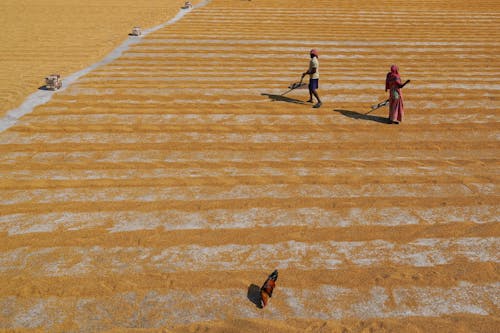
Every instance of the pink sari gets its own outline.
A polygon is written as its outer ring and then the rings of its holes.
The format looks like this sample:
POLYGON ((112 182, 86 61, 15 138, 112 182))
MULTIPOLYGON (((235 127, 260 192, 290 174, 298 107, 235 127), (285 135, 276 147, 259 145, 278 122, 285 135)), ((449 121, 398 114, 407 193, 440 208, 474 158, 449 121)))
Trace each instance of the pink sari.
POLYGON ((386 91, 389 90, 389 120, 393 122, 401 122, 404 114, 404 109, 403 98, 402 93, 400 87, 402 85, 400 75, 398 71, 398 67, 395 65, 391 65, 391 72, 388 73, 386 79, 386 91))

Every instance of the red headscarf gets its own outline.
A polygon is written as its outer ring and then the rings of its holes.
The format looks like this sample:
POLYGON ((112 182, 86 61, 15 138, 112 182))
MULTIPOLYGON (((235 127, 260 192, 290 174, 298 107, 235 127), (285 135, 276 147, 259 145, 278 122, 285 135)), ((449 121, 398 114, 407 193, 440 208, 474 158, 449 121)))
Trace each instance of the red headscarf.
POLYGON ((396 81, 400 80, 400 76, 398 66, 396 65, 392 65, 390 71, 391 69, 391 71, 387 73, 386 80, 386 90, 390 89, 390 83, 396 81))
POLYGON ((319 58, 319 54, 317 50, 315 49, 311 49, 310 54, 311 54, 319 58))

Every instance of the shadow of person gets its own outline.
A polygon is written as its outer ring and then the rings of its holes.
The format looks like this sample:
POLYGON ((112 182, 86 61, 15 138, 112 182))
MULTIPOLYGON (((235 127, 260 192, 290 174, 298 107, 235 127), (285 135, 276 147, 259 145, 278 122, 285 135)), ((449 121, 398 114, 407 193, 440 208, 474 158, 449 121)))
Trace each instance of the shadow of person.
POLYGON ((39 87, 38 86, 38 90, 46 90, 47 91, 51 89, 48 89, 46 85, 44 85, 39 87))
POLYGON ((254 284, 251 284, 248 288, 247 297, 250 301, 256 305, 256 307, 261 308, 262 308, 261 302, 260 287, 254 284))
POLYGON ((348 110, 336 109, 333 111, 338 112, 347 117, 354 119, 358 119, 377 122, 379 123, 383 123, 388 124, 389 122, 388 118, 384 117, 366 114, 348 110))
POLYGON ((284 102, 298 104, 306 104, 305 102, 300 100, 287 97, 286 97, 282 95, 277 95, 271 94, 264 93, 260 94, 263 96, 267 96, 272 101, 284 102))

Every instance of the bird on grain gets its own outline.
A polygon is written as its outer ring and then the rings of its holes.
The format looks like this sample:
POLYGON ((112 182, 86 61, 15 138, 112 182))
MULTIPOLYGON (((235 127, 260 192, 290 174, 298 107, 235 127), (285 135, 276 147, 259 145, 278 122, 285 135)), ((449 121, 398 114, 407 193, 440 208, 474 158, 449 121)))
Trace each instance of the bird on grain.
POLYGON ((273 291, 276 284, 276 281, 278 277, 278 271, 274 270, 268 277, 262 286, 260 290, 261 300, 261 305, 263 309, 266 305, 267 305, 268 301, 272 296, 273 291))

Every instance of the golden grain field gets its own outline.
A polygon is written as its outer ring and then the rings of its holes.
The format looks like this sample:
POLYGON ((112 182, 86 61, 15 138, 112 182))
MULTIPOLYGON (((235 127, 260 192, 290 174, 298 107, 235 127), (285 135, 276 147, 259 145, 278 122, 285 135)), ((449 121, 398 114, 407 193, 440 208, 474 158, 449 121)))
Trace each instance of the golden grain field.
MULTIPOLYGON (((500 207, 499 174, 500 2, 489 0, 469 1, 319 0, 215 0, 203 2, 176 22, 135 40, 119 57, 88 72, 62 91, 51 93, 50 100, 6 125, 0 137, 0 329, 39 330, 54 332, 85 332, 133 330, 187 332, 493 332, 500 327, 500 207), (386 99, 385 76, 391 64, 397 64, 404 79, 412 79, 404 91, 406 117, 400 125, 388 125, 386 107, 370 112, 370 106, 386 99), (310 48, 319 49, 321 109, 310 107, 307 90, 285 91, 307 68, 310 48), (254 302, 254 291, 274 268, 279 270, 278 284, 268 307, 259 310, 254 302)), ((75 63, 93 62, 103 57, 99 54, 82 60, 75 55, 75 63)), ((75 47, 67 56, 84 51, 75 47)))

